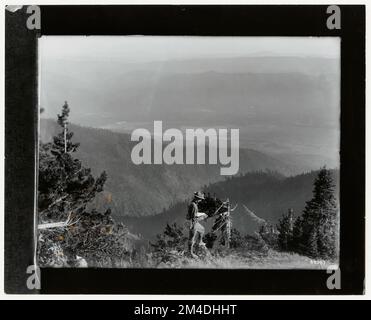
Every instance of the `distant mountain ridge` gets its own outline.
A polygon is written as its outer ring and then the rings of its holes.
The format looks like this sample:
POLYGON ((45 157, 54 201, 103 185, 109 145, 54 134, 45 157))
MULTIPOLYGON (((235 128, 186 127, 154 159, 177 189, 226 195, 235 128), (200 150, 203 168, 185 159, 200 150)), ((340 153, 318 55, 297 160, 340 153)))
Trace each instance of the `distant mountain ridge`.
MULTIPOLYGON (((242 117, 250 119, 245 112, 251 106, 255 108, 254 112, 262 112, 277 116, 277 109, 283 114, 282 120, 291 115, 287 111, 293 112, 295 117, 299 116, 295 110, 307 113, 300 120, 312 121, 308 116, 315 116, 316 112, 311 108, 331 110, 338 107, 339 89, 335 81, 339 76, 339 63, 337 59, 306 57, 265 57, 210 58, 205 59, 157 61, 146 63, 128 64, 124 62, 105 60, 83 61, 65 60, 48 64, 48 68, 42 79, 43 86, 41 104, 46 110, 47 116, 52 116, 59 110, 55 110, 64 99, 81 109, 70 116, 73 122, 91 126, 103 126, 115 123, 121 119, 127 119, 131 121, 142 121, 150 120, 154 117, 165 120, 169 117, 186 121, 189 114, 205 108, 211 108, 224 114, 228 105, 227 111, 234 110, 238 120, 242 117), (298 108, 297 101, 304 105, 298 108), (309 96, 311 104, 306 103, 309 96), (60 68, 61 63, 65 68, 60 68)), ((236 120, 233 114, 229 113, 231 119, 236 120)), ((196 117, 192 116, 190 120, 194 123, 196 117)), ((198 113, 196 118, 202 117, 202 113, 198 113)), ((220 121, 220 116, 216 115, 216 120, 220 121)), ((323 120, 318 116, 317 122, 323 120)), ((328 112, 322 117, 327 117, 328 112)))
MULTIPOLYGON (((287 212, 289 208, 293 208, 295 217, 301 215, 307 201, 312 199, 313 183, 319 171, 313 171, 311 172, 291 177, 285 177, 274 172, 255 172, 247 173, 242 176, 230 178, 225 181, 216 182, 205 188, 205 191, 223 200, 229 198, 233 206, 238 203, 238 206, 232 214, 232 223, 235 228, 241 232, 251 234, 259 230, 260 226, 265 222, 272 224, 276 224, 283 214, 287 212), (248 210, 243 207, 246 206, 248 210)), ((147 239, 153 239, 157 233, 161 233, 167 223, 177 223, 181 225, 186 223, 185 217, 190 198, 188 201, 180 202, 174 205, 169 209, 155 216, 139 218, 129 217, 125 217, 123 220, 133 232, 140 234, 147 239)), ((339 170, 332 170, 334 181, 336 194, 339 194, 339 170)), ((213 220, 206 222, 206 230, 210 230, 213 220)))
POLYGON ((301 167, 301 169, 315 169, 323 165, 333 168, 338 166, 339 143, 340 71, 338 59, 311 57, 271 57, 267 56, 249 57, 217 58, 213 57, 184 60, 155 61, 146 63, 127 63, 119 60, 68 60, 49 62, 42 71, 41 106, 45 109, 44 116, 54 118, 63 102, 67 100, 72 109, 70 121, 84 126, 104 128, 123 133, 129 133, 135 128, 150 128, 155 120, 162 120, 166 128, 238 128, 240 132, 240 147, 253 149, 301 167))
MULTIPOLYGON (((83 127, 70 124, 68 129, 74 132, 73 140, 81 143, 76 155, 96 175, 103 171, 107 171, 108 179, 103 193, 91 206, 99 209, 112 208, 114 216, 121 218, 127 216, 149 216, 159 213, 173 204, 186 199, 195 191, 206 185, 226 179, 220 175, 219 165, 134 165, 131 160, 131 149, 133 145, 129 135, 101 129, 83 127)), ((260 152, 248 149, 240 149, 240 174, 260 170, 272 170, 288 175, 298 172, 298 168, 288 165, 284 162, 270 157, 260 152)), ((41 123, 40 140, 47 141, 60 130, 55 121, 43 119, 41 123)))

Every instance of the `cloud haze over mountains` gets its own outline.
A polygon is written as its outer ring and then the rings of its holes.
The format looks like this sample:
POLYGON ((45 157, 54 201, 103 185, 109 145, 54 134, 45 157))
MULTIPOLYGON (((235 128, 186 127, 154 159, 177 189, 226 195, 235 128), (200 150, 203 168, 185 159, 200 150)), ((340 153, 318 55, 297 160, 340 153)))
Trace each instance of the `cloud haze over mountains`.
POLYGON ((301 163, 315 167, 323 165, 338 168, 340 100, 340 41, 335 38, 264 38, 146 37, 43 37, 40 42, 40 70, 41 92, 40 104, 45 110, 43 117, 54 119, 66 99, 71 107, 71 122, 84 126, 103 128, 128 133, 137 128, 152 128, 154 120, 162 120, 165 128, 240 128, 240 146, 265 152, 289 163, 301 163))

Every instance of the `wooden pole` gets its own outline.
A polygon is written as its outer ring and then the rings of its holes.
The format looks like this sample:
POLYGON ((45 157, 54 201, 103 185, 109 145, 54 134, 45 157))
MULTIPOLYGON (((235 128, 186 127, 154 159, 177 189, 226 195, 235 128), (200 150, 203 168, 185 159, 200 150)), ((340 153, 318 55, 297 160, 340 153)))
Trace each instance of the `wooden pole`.
POLYGON ((226 225, 226 236, 225 243, 227 248, 229 249, 230 247, 231 228, 231 216, 230 218, 231 208, 230 203, 228 203, 228 213, 226 225))

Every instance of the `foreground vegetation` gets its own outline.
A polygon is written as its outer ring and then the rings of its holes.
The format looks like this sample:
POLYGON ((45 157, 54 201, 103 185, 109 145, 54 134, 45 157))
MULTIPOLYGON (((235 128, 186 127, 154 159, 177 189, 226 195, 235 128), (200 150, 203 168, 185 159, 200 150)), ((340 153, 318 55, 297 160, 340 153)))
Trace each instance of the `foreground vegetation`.
POLYGON ((162 234, 157 236, 157 241, 134 251, 131 260, 130 267, 159 268, 218 268, 233 269, 237 268, 246 269, 324 269, 331 265, 336 264, 336 259, 323 259, 310 257, 293 252, 283 251, 279 248, 278 238, 270 234, 260 232, 253 235, 248 235, 242 236, 236 229, 232 229, 231 246, 229 249, 219 244, 208 241, 210 234, 207 234, 205 238, 208 248, 207 252, 201 249, 197 252, 198 258, 193 258, 188 254, 187 245, 187 231, 186 227, 181 227, 175 224, 170 225, 168 224, 162 234))
POLYGON ((246 251, 232 250, 227 255, 218 254, 210 258, 196 259, 192 259, 185 255, 180 255, 173 262, 165 263, 153 267, 162 268, 205 268, 228 269, 325 269, 330 265, 334 264, 333 262, 325 260, 314 260, 295 253, 281 252, 271 249, 264 253, 246 251))

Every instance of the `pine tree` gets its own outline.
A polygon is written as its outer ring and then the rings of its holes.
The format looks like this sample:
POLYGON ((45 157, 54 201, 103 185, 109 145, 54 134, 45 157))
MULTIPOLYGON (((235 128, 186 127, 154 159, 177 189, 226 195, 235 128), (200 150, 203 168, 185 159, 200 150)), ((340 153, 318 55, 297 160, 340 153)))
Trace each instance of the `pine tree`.
POLYGON ((300 217, 297 217, 294 223, 292 244, 291 246, 293 250, 294 251, 303 254, 307 253, 306 252, 305 248, 303 245, 304 242, 303 237, 303 229, 304 221, 302 216, 298 216, 300 217))
POLYGON ((307 243, 307 255, 311 257, 317 258, 319 256, 318 243, 318 234, 316 228, 313 228, 310 233, 309 232, 307 243))
POLYGON ((324 168, 320 170, 314 183, 313 198, 307 202, 301 219, 300 232, 300 237, 298 237, 298 230, 295 230, 295 240, 303 251, 303 253, 316 258, 334 258, 338 255, 338 250, 337 246, 338 242, 338 211, 336 199, 334 193, 334 184, 330 171, 324 168))
POLYGON ((74 158, 72 154, 77 151, 79 144, 72 142, 73 132, 68 132, 68 118, 70 110, 66 102, 62 109, 61 115, 58 115, 58 123, 62 129, 60 133, 53 137, 53 143, 40 144, 39 161, 38 199, 39 215, 39 221, 49 221, 66 219, 69 214, 77 215, 84 211, 88 203, 93 200, 97 193, 103 191, 103 187, 107 177, 104 171, 96 180, 92 175, 90 169, 83 166, 80 160, 74 158))
POLYGON ((278 244, 280 249, 286 251, 292 250, 293 235, 294 223, 293 216, 293 212, 291 208, 287 214, 283 214, 281 219, 279 221, 277 228, 279 232, 278 239, 278 244))
POLYGON ((79 145, 78 143, 74 144, 72 141, 73 134, 72 132, 68 132, 68 119, 70 110, 67 102, 66 101, 64 105, 63 105, 61 114, 56 115, 58 118, 57 123, 62 127, 63 131, 56 136, 53 140, 54 140, 55 149, 52 151, 56 154, 71 152, 75 152, 77 149, 79 145))
POLYGON ((111 217, 109 208, 104 214, 95 211, 87 212, 86 207, 95 197, 98 193, 102 192, 107 176, 104 171, 95 179, 91 173, 91 169, 83 166, 81 161, 73 156, 80 144, 72 142, 73 132, 68 131, 68 119, 70 110, 67 101, 62 108, 62 111, 57 121, 62 130, 54 137, 52 142, 40 144, 39 149, 38 209, 38 217, 39 225, 56 223, 71 220, 72 224, 62 228, 44 229, 40 230, 38 252, 41 265, 54 265, 56 256, 55 252, 69 252, 71 257, 78 255, 90 258, 96 261, 108 258, 122 258, 126 251, 125 235, 129 232, 123 226, 116 224, 111 217))

